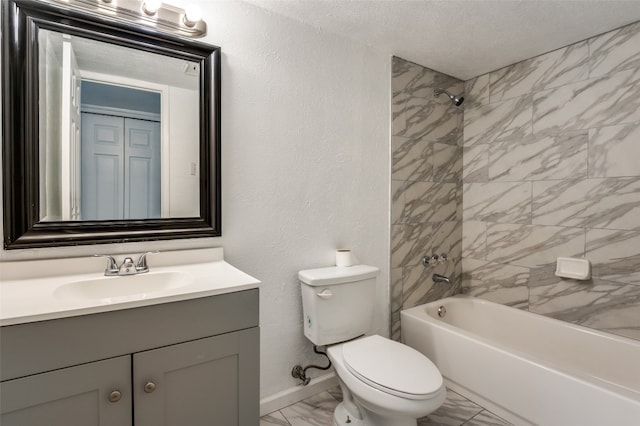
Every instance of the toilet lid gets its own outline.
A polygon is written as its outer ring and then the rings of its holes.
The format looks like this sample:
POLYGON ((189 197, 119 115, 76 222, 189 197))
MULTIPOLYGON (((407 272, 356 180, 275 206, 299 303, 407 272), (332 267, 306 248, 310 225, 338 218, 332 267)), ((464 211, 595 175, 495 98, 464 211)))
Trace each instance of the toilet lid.
POLYGON ((436 366, 425 356, 413 348, 380 336, 374 335, 343 344, 343 358, 349 371, 361 380, 370 385, 387 393, 410 399, 427 399, 440 390, 443 384, 442 376, 436 366))

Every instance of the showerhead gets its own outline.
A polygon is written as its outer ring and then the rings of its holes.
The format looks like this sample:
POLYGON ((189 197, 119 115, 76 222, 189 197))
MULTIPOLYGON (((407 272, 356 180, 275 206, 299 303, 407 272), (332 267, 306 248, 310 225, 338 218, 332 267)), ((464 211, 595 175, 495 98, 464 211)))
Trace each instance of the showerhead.
POLYGON ((460 106, 463 102, 465 97, 461 96, 456 96, 451 94, 445 90, 441 89, 437 88, 439 89, 434 89, 434 96, 437 98, 441 94, 446 94, 455 106, 460 106))

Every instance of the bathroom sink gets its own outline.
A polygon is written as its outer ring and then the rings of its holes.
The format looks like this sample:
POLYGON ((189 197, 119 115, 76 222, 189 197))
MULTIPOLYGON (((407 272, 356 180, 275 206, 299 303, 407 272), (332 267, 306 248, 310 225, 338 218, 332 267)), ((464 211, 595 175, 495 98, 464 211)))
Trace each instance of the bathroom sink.
POLYGON ((107 262, 96 257, 33 260, 0 262, 0 326, 13 325, 155 305, 208 297, 257 288, 260 282, 225 262, 222 247, 179 250, 151 254, 149 261, 151 271, 129 276, 103 276, 107 262))
POLYGON ((59 299, 74 300, 89 299, 110 302, 133 298, 142 299, 160 292, 170 291, 187 286, 192 283, 193 279, 191 275, 185 272, 168 271, 164 272, 152 272, 141 274, 124 276, 104 277, 76 281, 59 286, 54 292, 53 296, 59 299))

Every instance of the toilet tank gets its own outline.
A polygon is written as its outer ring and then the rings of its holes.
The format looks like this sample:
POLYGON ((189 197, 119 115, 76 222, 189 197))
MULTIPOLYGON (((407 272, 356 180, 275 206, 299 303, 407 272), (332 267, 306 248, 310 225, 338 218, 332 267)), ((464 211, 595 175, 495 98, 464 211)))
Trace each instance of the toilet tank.
POLYGON ((378 268, 365 265, 357 265, 348 267, 327 267, 300 271, 298 275, 301 285, 303 307, 304 335, 316 345, 325 345, 348 340, 364 334, 370 330, 374 310, 376 290, 376 278, 379 272, 378 268))

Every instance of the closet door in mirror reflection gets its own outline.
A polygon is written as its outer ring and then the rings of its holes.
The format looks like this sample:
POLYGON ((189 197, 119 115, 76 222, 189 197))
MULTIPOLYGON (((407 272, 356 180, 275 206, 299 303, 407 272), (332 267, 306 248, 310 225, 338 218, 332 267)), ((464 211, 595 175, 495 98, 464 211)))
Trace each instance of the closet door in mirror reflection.
POLYGON ((161 192, 160 185, 160 126, 158 122, 99 114, 83 113, 82 118, 82 220, 92 220, 135 219, 160 217, 161 192))

